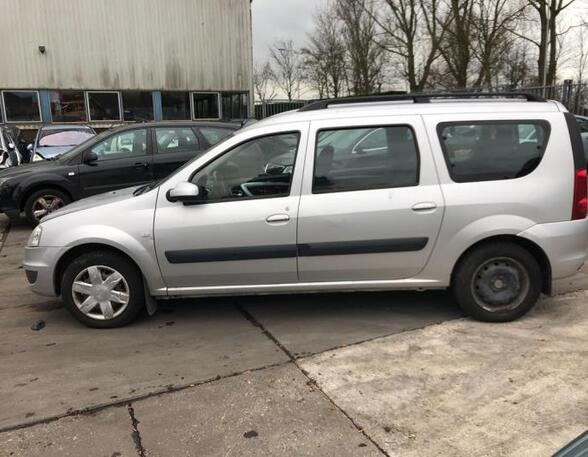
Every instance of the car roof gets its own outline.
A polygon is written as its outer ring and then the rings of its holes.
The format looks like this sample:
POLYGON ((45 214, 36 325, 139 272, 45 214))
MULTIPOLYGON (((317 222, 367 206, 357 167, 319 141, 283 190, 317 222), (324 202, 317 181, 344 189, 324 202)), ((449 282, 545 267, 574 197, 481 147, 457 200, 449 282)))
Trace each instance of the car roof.
POLYGON ((162 127, 185 126, 215 127, 237 130, 241 127, 240 123, 216 121, 151 121, 149 122, 135 123, 116 126, 111 129, 111 131, 120 131, 137 128, 148 127, 162 127))
POLYGON ((92 129, 89 125, 77 124, 48 124, 41 126, 40 129, 47 130, 74 130, 87 129, 91 130, 92 129))
POLYGON ((417 115, 495 113, 517 113, 531 116, 535 113, 541 113, 567 111, 561 103, 550 100, 543 102, 522 101, 517 99, 460 100, 435 100, 428 103, 418 103, 402 101, 391 101, 360 103, 341 104, 314 110, 294 110, 272 116, 244 128, 246 130, 252 130, 263 127, 286 123, 365 117, 388 115, 417 115))

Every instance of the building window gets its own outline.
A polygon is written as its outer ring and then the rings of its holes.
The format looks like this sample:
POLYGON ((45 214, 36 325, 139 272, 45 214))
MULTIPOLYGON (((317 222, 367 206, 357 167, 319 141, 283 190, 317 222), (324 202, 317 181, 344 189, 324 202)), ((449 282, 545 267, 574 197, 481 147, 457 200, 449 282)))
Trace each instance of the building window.
POLYGON ((152 93, 148 91, 122 91, 123 111, 123 117, 125 121, 150 121, 154 119, 152 93))
POLYGON ((34 91, 2 91, 5 117, 6 122, 40 122, 41 118, 38 92, 34 91))
POLYGON ((88 102, 90 117, 90 121, 102 121, 121 120, 121 116, 119 98, 119 92, 87 92, 88 102))
POLYGON ((162 109, 163 120, 190 120, 190 107, 189 92, 166 91, 161 93, 162 109))
POLYGON ((83 91, 66 90, 68 91, 51 91, 50 95, 51 113, 53 122, 83 122, 87 121, 87 116, 85 100, 83 91))
POLYGON ((238 92, 234 93, 222 93, 222 116, 224 120, 239 119, 245 119, 249 118, 249 94, 246 92, 238 92))
POLYGON ((219 93, 192 93, 193 107, 193 119, 220 119, 219 106, 219 93))

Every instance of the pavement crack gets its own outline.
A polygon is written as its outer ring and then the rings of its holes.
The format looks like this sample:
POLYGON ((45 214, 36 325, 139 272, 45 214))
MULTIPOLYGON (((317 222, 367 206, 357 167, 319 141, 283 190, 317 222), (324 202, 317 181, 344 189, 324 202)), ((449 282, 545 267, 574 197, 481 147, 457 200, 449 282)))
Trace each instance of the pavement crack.
POLYGON ((243 315, 243 317, 247 320, 253 325, 261 330, 261 332, 282 350, 291 361, 295 361, 296 359, 292 353, 268 330, 250 313, 245 309, 239 303, 235 302, 236 309, 243 315))
POLYGON ((256 327, 281 350, 287 355, 290 361, 303 375, 314 388, 323 395, 326 400, 350 422, 357 431, 363 435, 365 439, 372 443, 380 452, 383 456, 390 457, 388 453, 344 410, 323 390, 315 379, 311 377, 309 373, 298 364, 298 359, 260 322, 239 303, 235 302, 235 306, 242 315, 247 320, 256 327))
POLYGON ((139 457, 145 457, 146 455, 145 450, 143 446, 141 436, 138 427, 139 422, 136 418, 134 410, 132 403, 128 403, 127 407, 131 420, 132 428, 132 432, 131 434, 139 457))

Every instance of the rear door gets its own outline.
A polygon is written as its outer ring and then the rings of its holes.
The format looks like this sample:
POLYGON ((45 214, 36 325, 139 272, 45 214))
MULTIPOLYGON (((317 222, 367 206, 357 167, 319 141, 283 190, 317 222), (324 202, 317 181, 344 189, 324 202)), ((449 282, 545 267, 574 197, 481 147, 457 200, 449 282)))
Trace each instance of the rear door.
POLYGON ((386 117, 352 119, 312 122, 298 221, 298 257, 299 279, 303 282, 370 280, 392 280, 412 277, 424 268, 438 236, 444 209, 444 203, 422 121, 418 116, 386 117))
POLYGON ((117 189, 148 183, 154 179, 152 165, 152 155, 150 151, 149 139, 146 128, 138 128, 116 133, 93 146, 84 152, 84 156, 90 152, 95 153, 99 160, 89 164, 82 161, 79 167, 79 174, 82 198, 88 196, 117 189))
POLYGON ((152 128, 153 150, 154 150, 153 163, 153 170, 155 179, 161 179, 169 175, 183 164, 198 155, 204 148, 202 142, 192 126, 185 125, 183 126, 166 126, 152 128))

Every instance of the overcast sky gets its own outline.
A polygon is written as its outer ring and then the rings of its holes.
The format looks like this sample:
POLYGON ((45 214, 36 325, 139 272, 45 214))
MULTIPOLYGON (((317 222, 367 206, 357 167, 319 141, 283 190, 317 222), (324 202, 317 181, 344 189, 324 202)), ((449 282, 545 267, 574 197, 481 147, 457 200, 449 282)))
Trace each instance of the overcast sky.
POLYGON ((306 33, 312 31, 313 23, 313 15, 317 8, 328 0, 253 0, 252 4, 253 20, 253 37, 254 61, 262 63, 269 59, 268 47, 277 39, 292 39, 296 46, 304 46, 306 38, 306 33))
MULTIPOLYGON (((269 47, 275 40, 284 39, 294 41, 295 46, 300 47, 306 44, 307 33, 312 31, 313 25, 313 16, 317 9, 330 0, 253 0, 252 5, 253 31, 253 50, 255 62, 262 63, 269 60, 269 47)), ((564 54, 560 60, 560 66, 559 73, 560 79, 574 76, 576 71, 574 58, 569 55, 577 49, 576 29, 566 39, 564 46, 564 54)), ((568 9, 566 17, 568 23, 577 23, 578 19, 588 15, 588 2, 578 1, 568 9)))

